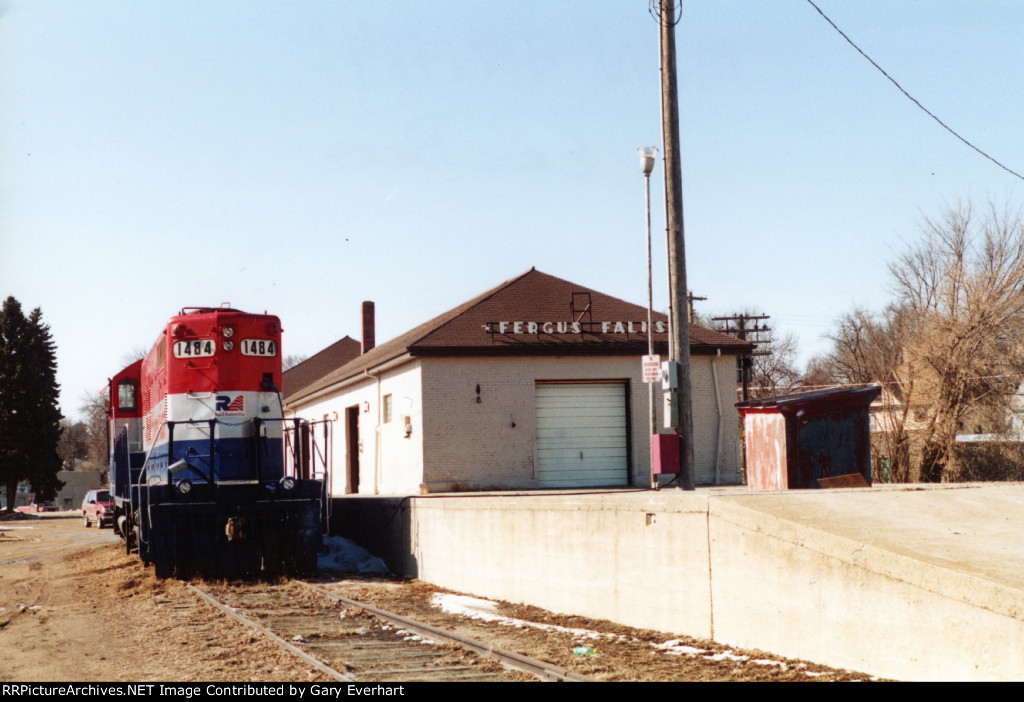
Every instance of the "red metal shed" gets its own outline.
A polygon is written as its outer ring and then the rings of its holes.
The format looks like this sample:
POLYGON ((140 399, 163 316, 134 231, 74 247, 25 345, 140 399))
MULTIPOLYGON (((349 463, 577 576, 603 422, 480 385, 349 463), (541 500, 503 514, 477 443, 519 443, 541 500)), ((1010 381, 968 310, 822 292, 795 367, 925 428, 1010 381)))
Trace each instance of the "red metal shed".
POLYGON ((765 398, 738 403, 736 407, 743 418, 746 450, 747 484, 752 489, 784 489, 825 487, 819 482, 842 476, 862 476, 868 486, 871 482, 869 405, 880 395, 881 386, 845 387, 765 398))

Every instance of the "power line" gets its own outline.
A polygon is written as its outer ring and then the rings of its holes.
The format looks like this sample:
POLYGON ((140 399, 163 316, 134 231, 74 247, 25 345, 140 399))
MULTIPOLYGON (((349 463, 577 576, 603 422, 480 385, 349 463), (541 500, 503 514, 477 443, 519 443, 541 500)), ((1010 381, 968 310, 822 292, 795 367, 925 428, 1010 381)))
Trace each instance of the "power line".
POLYGON ((1012 170, 971 143, 946 124, 911 95, 893 78, 862 50, 811 0, 807 1, 842 37, 905 95, 910 100, 946 130, 969 147, 1004 170, 1024 181, 1024 176, 1012 170))
POLYGON ((676 0, 649 0, 649 13, 661 26, 664 22, 664 15, 668 14, 668 10, 671 9, 673 18, 670 24, 674 27, 681 21, 682 9, 682 1, 678 2, 679 12, 675 12, 676 4, 676 0))

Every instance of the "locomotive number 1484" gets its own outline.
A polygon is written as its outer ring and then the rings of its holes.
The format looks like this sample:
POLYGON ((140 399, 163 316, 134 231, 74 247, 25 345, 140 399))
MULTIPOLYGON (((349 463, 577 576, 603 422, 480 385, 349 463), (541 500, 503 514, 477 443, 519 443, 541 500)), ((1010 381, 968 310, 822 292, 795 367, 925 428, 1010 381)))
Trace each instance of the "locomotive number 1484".
MULTIPOLYGON (((176 358, 193 358, 212 357, 216 351, 215 341, 208 339, 186 340, 173 342, 173 353, 176 358)), ((244 356, 265 357, 274 357, 277 353, 276 341, 264 339, 242 339, 241 344, 241 351, 244 356)), ((229 345, 232 342, 224 342, 229 345)))
POLYGON ((243 339, 241 345, 242 354, 248 356, 271 357, 277 354, 276 344, 273 340, 253 339, 243 339))
POLYGON ((207 339, 205 340, 183 340, 174 342, 173 347, 173 354, 175 358, 183 358, 212 357, 215 352, 215 341, 207 339))

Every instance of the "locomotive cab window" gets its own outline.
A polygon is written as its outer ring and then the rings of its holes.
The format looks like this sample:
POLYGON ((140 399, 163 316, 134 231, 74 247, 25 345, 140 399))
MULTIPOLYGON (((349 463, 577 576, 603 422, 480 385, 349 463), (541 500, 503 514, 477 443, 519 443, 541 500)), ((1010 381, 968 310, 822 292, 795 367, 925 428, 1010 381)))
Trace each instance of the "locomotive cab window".
POLYGON ((118 383, 118 411, 125 412, 134 412, 137 408, 137 385, 135 381, 129 380, 125 380, 118 383))

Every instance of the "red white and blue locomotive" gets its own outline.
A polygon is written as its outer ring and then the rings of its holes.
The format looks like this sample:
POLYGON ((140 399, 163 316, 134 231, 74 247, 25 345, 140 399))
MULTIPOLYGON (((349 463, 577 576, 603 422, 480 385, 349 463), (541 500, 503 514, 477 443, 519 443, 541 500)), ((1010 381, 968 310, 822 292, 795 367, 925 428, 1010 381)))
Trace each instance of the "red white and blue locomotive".
POLYGON ((186 308, 170 320, 146 357, 126 367, 109 381, 110 485, 115 504, 115 528, 125 540, 127 551, 137 549, 142 561, 154 564, 157 576, 244 577, 262 572, 304 575, 314 572, 325 519, 323 494, 327 465, 314 466, 316 455, 325 456, 311 444, 317 429, 307 422, 283 418, 280 390, 282 373, 280 320, 274 315, 249 314, 224 306, 217 308, 186 308))

